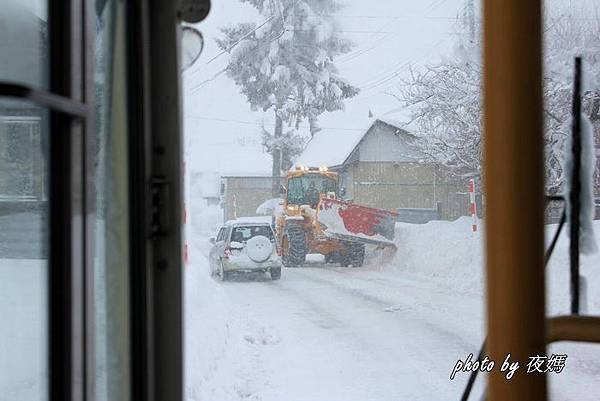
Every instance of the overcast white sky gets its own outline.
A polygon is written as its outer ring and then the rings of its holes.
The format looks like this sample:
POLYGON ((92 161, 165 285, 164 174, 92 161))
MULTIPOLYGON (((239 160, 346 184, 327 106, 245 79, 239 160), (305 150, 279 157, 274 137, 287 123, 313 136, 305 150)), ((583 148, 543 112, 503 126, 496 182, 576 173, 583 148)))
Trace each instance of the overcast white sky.
MULTIPOLYGON (((453 41, 450 32, 464 0, 379 0, 375 1, 345 0, 346 8, 340 12, 339 20, 346 36, 355 42, 356 46, 352 53, 342 56, 337 64, 343 76, 362 89, 361 93, 355 98, 347 102, 346 111, 323 115, 320 120, 321 127, 361 129, 368 124, 368 113, 371 109, 376 116, 396 107, 396 100, 382 93, 392 88, 401 76, 407 73, 407 64, 417 65, 437 60, 441 52, 445 52, 453 41)), ((224 68, 228 60, 228 54, 222 54, 212 62, 206 63, 220 53, 213 39, 220 35, 219 27, 241 21, 260 21, 260 17, 253 8, 243 4, 238 0, 213 0, 213 8, 207 20, 198 25, 206 40, 205 49, 200 59, 184 75, 185 129, 191 154, 187 154, 192 170, 217 171, 227 174, 270 172, 270 161, 268 155, 262 153, 260 145, 260 122, 264 119, 267 124, 272 124, 272 115, 260 112, 252 112, 236 85, 224 74, 210 82, 201 84, 224 68)))
MULTIPOLYGON (((467 0, 345 0, 346 8, 339 13, 339 19, 346 36, 355 42, 356 46, 352 53, 340 57, 336 63, 345 77, 361 89, 361 94, 347 102, 345 111, 321 115, 320 124, 324 129, 346 130, 363 128, 369 123, 368 114, 370 109, 377 117, 397 107, 397 100, 383 93, 392 89, 408 72, 408 64, 417 69, 427 63, 435 62, 452 49, 456 37, 452 34, 458 16, 467 0)), ((205 38, 206 44, 202 56, 183 76, 185 109, 184 113, 189 165, 193 171, 215 171, 225 174, 248 174, 269 173, 271 163, 268 155, 263 153, 260 144, 260 123, 272 124, 272 115, 259 112, 252 112, 238 88, 225 74, 211 80, 228 62, 228 54, 221 54, 213 39, 220 35, 219 27, 242 21, 262 21, 253 8, 236 0, 213 0, 213 8, 207 20, 198 25, 205 38)), ((570 0, 558 0, 564 5, 569 5, 570 0)))

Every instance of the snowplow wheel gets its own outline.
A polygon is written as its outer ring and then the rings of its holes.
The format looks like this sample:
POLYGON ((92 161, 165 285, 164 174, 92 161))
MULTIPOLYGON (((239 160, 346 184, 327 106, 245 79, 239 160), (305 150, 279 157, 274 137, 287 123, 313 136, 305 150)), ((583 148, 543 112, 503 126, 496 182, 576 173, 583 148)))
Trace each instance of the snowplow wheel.
POLYGON ((358 244, 350 243, 346 248, 346 252, 343 254, 341 264, 343 267, 347 267, 351 265, 354 267, 362 267, 364 263, 365 253, 365 248, 364 244, 358 244))
POLYGON ((325 257, 325 263, 330 264, 337 263, 341 260, 340 255, 338 252, 331 252, 333 253, 326 254, 325 257))
POLYGON ((306 241, 306 237, 303 227, 292 224, 287 227, 286 237, 283 244, 287 244, 287 249, 284 249, 284 254, 282 258, 282 262, 286 267, 302 265, 306 259, 306 254, 308 253, 306 241))

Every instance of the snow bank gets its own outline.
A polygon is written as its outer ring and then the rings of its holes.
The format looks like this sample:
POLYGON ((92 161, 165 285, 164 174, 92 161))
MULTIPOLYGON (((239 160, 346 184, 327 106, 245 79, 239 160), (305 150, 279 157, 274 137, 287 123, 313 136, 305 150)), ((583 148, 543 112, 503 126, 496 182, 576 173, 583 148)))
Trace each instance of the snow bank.
MULTIPOLYGON (((570 305, 569 275, 569 239, 567 231, 569 227, 565 226, 547 268, 547 297, 550 301, 548 307, 548 313, 551 315, 563 314, 568 313, 570 305)), ((582 297, 581 311, 584 315, 586 312, 586 305, 588 314, 600 315, 600 254, 596 253, 589 255, 581 255, 580 260, 580 274, 584 277, 587 283, 588 293, 588 300, 587 305, 582 297)), ((592 222, 593 230, 596 234, 596 242, 598 242, 600 230, 600 220, 596 220, 592 222)), ((556 225, 547 226, 547 234, 546 242, 549 242, 551 236, 556 231, 556 225)))
POLYGON ((469 292, 482 293, 483 285, 483 234, 481 230, 475 233, 471 231, 472 221, 470 217, 463 217, 454 222, 434 221, 420 225, 401 223, 396 224, 395 242, 398 250, 391 264, 394 268, 412 273, 429 277, 444 286, 462 292, 469 292))
POLYGON ((186 389, 185 400, 190 401, 209 401, 221 398, 214 393, 214 389, 210 384, 219 368, 219 363, 226 351, 230 334, 227 319, 228 313, 222 286, 216 285, 208 270, 208 262, 198 246, 194 246, 191 251, 191 262, 185 269, 185 355, 186 389))
POLYGON ((47 338, 48 334, 47 297, 48 266, 45 260, 33 259, 0 259, 0 315, 2 319, 0 326, 0 400, 4 401, 15 400, 42 400, 46 390, 48 373, 46 361, 48 353, 47 338))
MULTIPOLYGON (((398 248, 397 252, 390 264, 391 268, 424 277, 438 284, 456 291, 484 295, 484 273, 483 230, 473 233, 471 229, 471 217, 463 217, 454 222, 435 221, 422 225, 397 223, 395 242, 398 248)), ((570 303, 569 286, 569 241, 565 225, 546 271, 547 284, 548 314, 553 315, 568 312, 570 303)), ((600 254, 581 255, 581 272, 587 284, 589 298, 587 304, 589 313, 600 314, 600 273, 597 268, 600 264, 600 254)), ((546 243, 549 243, 558 225, 547 225, 546 243)), ((600 219, 593 222, 594 232, 600 233, 600 219)))

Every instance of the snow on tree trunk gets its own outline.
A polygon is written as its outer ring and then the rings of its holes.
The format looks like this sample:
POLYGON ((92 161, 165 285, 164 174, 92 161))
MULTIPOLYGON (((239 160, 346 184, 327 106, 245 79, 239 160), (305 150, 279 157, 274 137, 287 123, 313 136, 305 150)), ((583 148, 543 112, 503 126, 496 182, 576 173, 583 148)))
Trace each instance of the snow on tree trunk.
POLYGON ((275 125, 274 136, 276 144, 273 146, 272 153, 273 162, 272 167, 272 194, 273 198, 279 197, 280 188, 280 184, 282 154, 281 147, 277 143, 277 139, 282 136, 282 130, 283 126, 282 119, 276 111, 275 116, 275 125))

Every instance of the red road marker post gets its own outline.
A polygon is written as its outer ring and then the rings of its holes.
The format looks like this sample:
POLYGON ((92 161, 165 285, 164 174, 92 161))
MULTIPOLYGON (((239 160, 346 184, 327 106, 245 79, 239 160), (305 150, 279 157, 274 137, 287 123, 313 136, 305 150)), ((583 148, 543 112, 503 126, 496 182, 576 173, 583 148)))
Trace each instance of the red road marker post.
POLYGON ((469 180, 468 188, 470 203, 470 208, 471 214, 473 221, 472 226, 472 230, 473 232, 477 232, 478 227, 477 226, 477 207, 475 199, 475 182, 474 178, 469 180))

